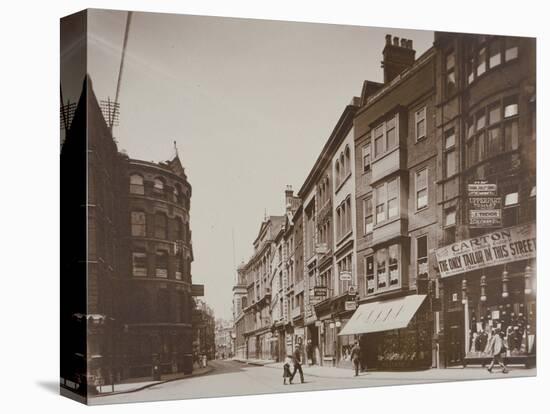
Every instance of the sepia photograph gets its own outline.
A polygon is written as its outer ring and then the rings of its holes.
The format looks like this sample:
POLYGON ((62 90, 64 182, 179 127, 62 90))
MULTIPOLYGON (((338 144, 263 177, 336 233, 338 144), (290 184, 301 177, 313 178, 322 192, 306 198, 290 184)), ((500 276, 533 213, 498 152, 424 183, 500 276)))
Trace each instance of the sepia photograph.
POLYGON ((537 376, 536 108, 537 104, 536 39, 499 33, 469 33, 99 9, 87 9, 60 19, 60 168, 61 191, 60 394, 91 405, 528 377, 537 376))

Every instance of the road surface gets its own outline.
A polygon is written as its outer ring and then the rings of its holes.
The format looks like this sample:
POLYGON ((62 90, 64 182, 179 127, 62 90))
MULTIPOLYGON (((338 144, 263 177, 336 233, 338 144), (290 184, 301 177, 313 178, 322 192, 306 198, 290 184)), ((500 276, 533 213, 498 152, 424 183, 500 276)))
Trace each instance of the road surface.
POLYGON ((240 362, 227 360, 223 361, 210 361, 209 364, 214 368, 209 374, 163 383, 135 392, 95 397, 88 402, 93 405, 165 400, 259 394, 319 390, 427 383, 463 380, 504 378, 502 377, 535 376, 535 369, 526 370, 522 368, 512 369, 509 374, 503 374, 499 372, 488 373, 485 369, 479 368, 453 369, 434 369, 425 371, 403 372, 373 372, 361 373, 359 377, 353 377, 352 370, 347 371, 336 369, 340 377, 335 377, 330 368, 324 369, 328 376, 321 376, 318 371, 304 367, 305 383, 301 384, 297 375, 292 385, 283 385, 282 370, 273 367, 248 365, 240 362), (311 371, 316 372, 315 377, 311 371))

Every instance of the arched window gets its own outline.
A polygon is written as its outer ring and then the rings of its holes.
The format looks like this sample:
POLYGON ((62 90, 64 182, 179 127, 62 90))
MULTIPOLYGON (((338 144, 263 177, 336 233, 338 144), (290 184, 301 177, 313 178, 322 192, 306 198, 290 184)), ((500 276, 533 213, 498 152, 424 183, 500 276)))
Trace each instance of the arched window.
POLYGON ((335 165, 335 173, 336 181, 336 185, 338 185, 340 181, 340 163, 337 159, 335 165))
POLYGON ((346 166, 344 155, 342 152, 340 155, 340 162, 341 166, 340 171, 339 184, 342 183, 343 180, 345 176, 347 167, 346 166))
POLYGON ((139 211, 131 211, 131 235, 137 237, 146 237, 146 216, 145 212, 139 211))
POLYGON ((154 191, 157 193, 163 193, 165 184, 163 179, 158 177, 154 179, 154 191))
POLYGON ((143 178, 141 175, 137 174, 132 174, 130 177, 130 193, 133 194, 138 194, 143 195, 144 193, 144 185, 143 178))
POLYGON ((162 239, 167 239, 167 216, 163 213, 157 212, 155 215, 155 230, 154 234, 155 238, 162 239))

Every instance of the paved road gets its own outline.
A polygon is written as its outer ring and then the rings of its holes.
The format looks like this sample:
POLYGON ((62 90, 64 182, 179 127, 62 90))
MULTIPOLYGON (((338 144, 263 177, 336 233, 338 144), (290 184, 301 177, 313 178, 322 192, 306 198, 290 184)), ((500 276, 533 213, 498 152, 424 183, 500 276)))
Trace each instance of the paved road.
POLYGON ((304 369, 306 383, 300 385, 298 376, 292 385, 283 385, 282 371, 271 367, 254 366, 232 361, 212 361, 208 363, 214 367, 213 371, 206 375, 179 380, 157 385, 137 392, 92 398, 90 403, 94 405, 144 401, 148 401, 227 396, 320 390, 408 384, 441 382, 457 380, 490 379, 504 377, 531 376, 535 375, 535 370, 514 369, 508 374, 496 373, 490 374, 484 369, 478 368, 433 370, 409 372, 373 372, 363 373, 358 377, 353 377, 351 370, 348 377, 333 378, 308 375, 308 368, 304 369))

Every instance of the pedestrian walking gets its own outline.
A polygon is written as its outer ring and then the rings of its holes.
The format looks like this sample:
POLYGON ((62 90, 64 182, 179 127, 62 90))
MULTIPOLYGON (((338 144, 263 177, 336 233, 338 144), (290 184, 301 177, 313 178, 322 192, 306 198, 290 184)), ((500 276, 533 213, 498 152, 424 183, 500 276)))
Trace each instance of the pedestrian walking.
POLYGON ((486 352, 492 356, 492 360, 487 370, 491 373, 493 368, 496 362, 502 369, 502 373, 509 373, 503 361, 503 355, 506 351, 505 343, 502 338, 500 334, 501 333, 500 328, 496 328, 493 334, 489 340, 487 346, 486 352))
POLYGON ((284 385, 288 384, 287 383, 287 378, 289 378, 289 382, 291 383, 291 379, 292 375, 290 369, 290 363, 291 359, 290 355, 287 355, 285 362, 283 366, 283 373, 284 385))
POLYGON ((351 351, 351 359, 353 363, 355 371, 355 376, 359 376, 360 358, 360 347, 358 341, 355 341, 353 347, 351 351))
POLYGON ((290 384, 292 384, 292 382, 297 371, 298 371, 300 375, 301 383, 304 383, 304 377, 301 364, 301 354, 300 350, 299 345, 296 345, 295 350, 293 354, 293 363, 294 367, 293 372, 290 378, 290 384))

